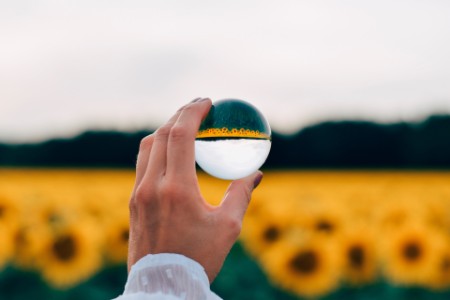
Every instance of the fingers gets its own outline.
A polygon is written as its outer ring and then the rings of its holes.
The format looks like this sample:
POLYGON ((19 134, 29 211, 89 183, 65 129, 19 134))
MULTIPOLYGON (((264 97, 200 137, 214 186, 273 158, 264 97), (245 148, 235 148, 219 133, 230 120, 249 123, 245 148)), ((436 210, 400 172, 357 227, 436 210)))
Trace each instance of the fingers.
POLYGON ((140 144, 136 167, 136 182, 138 185, 141 181, 146 171, 154 139, 154 135, 152 134, 151 134, 142 139, 140 144))
POLYGON ((168 122, 159 128, 153 135, 153 141, 152 148, 150 152, 146 169, 144 177, 145 176, 155 179, 162 176, 166 173, 167 155, 167 151, 169 136, 171 132, 172 128, 177 121, 184 109, 192 103, 196 101, 200 100, 200 98, 196 98, 189 104, 181 108, 170 118, 168 122))
POLYGON ((183 179, 183 180, 188 179, 195 178, 196 171, 195 168, 195 140, 200 124, 211 108, 211 99, 205 98, 199 101, 187 105, 182 111, 176 122, 171 129, 170 136, 168 142, 167 174, 172 178, 183 179))
POLYGON ((258 186, 261 181, 263 176, 262 172, 258 171, 242 179, 234 181, 231 183, 227 190, 221 205, 220 207, 221 213, 225 214, 229 218, 237 222, 241 223, 245 214, 247 208, 249 204, 253 190, 258 186))

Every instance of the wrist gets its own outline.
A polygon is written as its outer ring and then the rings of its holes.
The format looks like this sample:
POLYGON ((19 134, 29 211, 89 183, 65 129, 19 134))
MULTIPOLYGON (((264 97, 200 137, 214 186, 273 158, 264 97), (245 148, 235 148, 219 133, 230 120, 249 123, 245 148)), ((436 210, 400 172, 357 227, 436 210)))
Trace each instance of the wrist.
POLYGON ((132 276, 137 273, 144 269, 149 265, 160 266, 168 266, 173 265, 174 261, 176 261, 178 265, 182 265, 191 271, 194 276, 203 281, 209 282, 206 272, 202 265, 196 261, 186 256, 181 254, 171 253, 160 253, 156 254, 148 254, 137 260, 137 262, 130 267, 130 272, 129 276, 132 276))

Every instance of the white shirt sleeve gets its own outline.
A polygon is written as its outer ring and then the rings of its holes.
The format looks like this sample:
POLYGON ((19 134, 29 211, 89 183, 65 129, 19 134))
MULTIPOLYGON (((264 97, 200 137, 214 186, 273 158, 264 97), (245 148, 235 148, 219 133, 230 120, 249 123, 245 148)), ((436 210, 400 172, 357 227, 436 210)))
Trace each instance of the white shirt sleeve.
POLYGON ((129 273, 124 293, 114 300, 217 300, 222 299, 210 290, 209 281, 203 267, 197 262, 180 254, 173 254, 164 253, 160 254, 150 254, 140 259, 137 263, 133 265, 129 273))

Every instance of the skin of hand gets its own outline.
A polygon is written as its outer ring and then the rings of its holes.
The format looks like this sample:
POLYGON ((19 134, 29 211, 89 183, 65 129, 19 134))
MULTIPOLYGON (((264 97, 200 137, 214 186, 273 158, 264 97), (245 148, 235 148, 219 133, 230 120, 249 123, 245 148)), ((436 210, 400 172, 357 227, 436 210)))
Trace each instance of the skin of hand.
POLYGON ((209 98, 197 98, 177 111, 173 117, 156 131, 141 141, 137 162, 135 184, 129 204, 130 212, 130 232, 128 262, 128 269, 141 258, 148 254, 167 253, 181 254, 198 262, 204 267, 210 282, 214 280, 221 268, 226 257, 240 232, 243 218, 253 191, 263 178, 260 170, 245 178, 233 181, 228 188, 219 207, 207 203, 200 193, 195 165, 195 138, 201 122, 206 116, 212 104, 209 98))

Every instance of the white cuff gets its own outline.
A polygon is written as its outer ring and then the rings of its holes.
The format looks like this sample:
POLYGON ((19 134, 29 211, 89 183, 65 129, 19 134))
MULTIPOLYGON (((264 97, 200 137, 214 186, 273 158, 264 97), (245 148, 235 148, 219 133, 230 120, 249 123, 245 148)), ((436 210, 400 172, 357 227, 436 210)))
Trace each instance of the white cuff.
POLYGON ((211 299, 221 299, 210 291, 209 281, 203 267, 197 262, 187 257, 177 254, 161 253, 163 254, 150 254, 142 258, 135 264, 131 268, 125 288, 123 299, 146 299, 141 297, 137 298, 127 297, 133 294, 143 293, 150 294, 163 294, 169 296, 174 296, 178 299, 192 300, 211 299))

